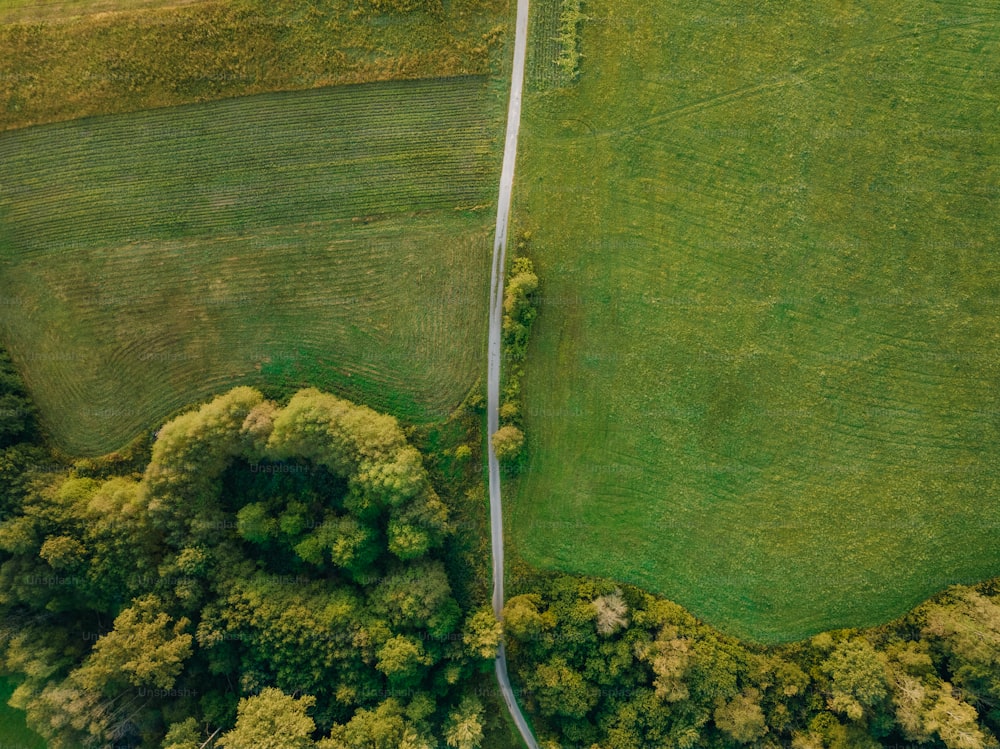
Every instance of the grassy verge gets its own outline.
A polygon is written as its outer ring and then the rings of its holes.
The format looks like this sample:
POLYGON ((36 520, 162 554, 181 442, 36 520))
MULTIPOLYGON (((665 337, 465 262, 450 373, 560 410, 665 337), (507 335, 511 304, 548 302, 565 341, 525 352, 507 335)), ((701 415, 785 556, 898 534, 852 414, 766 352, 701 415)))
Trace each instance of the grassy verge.
POLYGON ((280 90, 299 90, 341 84, 488 73, 506 21, 506 4, 498 0, 454 0, 444 8, 428 2, 409 12, 382 12, 367 1, 323 0, 305 5, 293 0, 213 0, 163 7, 138 0, 103 2, 17 2, 0 11, 0 131, 92 115, 124 112, 280 90))
POLYGON ((877 15, 844 3, 766 2, 740 15, 722 3, 628 1, 625 5, 588 1, 581 45, 586 54, 576 86, 527 101, 517 218, 534 235, 533 258, 544 286, 527 366, 524 421, 530 457, 510 506, 514 544, 532 565, 627 580, 663 594, 731 633, 759 641, 794 639, 832 627, 870 625, 896 615, 948 584, 997 574, 1000 552, 994 542, 1000 522, 1000 398, 994 385, 1000 369, 996 340, 1000 139, 996 131, 996 83, 1000 78, 1000 17, 995 10, 972 9, 959 2, 894 2, 877 15))
POLYGON ((0 194, 0 291, 5 311, 0 330, 41 411, 43 423, 61 448, 85 456, 117 448, 143 428, 191 401, 244 382, 288 389, 307 383, 330 389, 412 421, 438 420, 462 400, 480 367, 486 309, 482 286, 487 271, 495 152, 491 137, 493 100, 482 78, 384 84, 271 95, 33 128, 0 136, 0 151, 7 170, 0 194))

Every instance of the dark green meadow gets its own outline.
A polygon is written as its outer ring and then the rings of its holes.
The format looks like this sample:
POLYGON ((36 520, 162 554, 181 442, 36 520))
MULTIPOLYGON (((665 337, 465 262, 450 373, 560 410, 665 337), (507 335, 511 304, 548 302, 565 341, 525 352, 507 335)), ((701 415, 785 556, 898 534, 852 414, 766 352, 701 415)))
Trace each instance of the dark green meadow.
POLYGON ((958 2, 892 2, 876 11, 859 2, 762 2, 740 11, 725 3, 593 0, 585 5, 580 82, 527 99, 516 211, 519 224, 533 233, 534 258, 543 284, 525 384, 529 460, 510 503, 509 525, 518 554, 537 566, 622 579, 661 593, 728 632, 759 641, 791 640, 834 627, 869 625, 892 618, 949 583, 982 579, 1000 571, 1000 318, 1000 257, 997 252, 1000 200, 1000 11, 958 2))

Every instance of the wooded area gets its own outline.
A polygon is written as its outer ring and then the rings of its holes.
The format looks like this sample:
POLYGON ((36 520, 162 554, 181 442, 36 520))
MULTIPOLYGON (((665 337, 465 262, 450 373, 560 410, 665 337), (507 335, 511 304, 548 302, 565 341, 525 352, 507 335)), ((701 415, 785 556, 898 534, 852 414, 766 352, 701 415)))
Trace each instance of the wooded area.
POLYGON ((543 748, 588 747, 592 749, 645 749, 649 747, 718 748, 748 746, 763 749, 876 749, 880 747, 919 746, 953 749, 984 749, 998 746, 996 735, 1000 728, 1000 591, 995 580, 976 587, 956 586, 896 621, 874 629, 829 631, 804 641, 772 647, 753 646, 726 635, 697 620, 678 605, 635 588, 596 579, 528 572, 515 588, 524 592, 509 599, 504 610, 505 634, 513 679, 525 688, 524 697, 543 748))
MULTIPOLYGON (((389 746, 433 747, 441 737, 451 746, 477 747, 483 735, 483 705, 468 689, 494 656, 501 632, 491 613, 459 606, 449 560, 442 546, 454 530, 448 509, 431 485, 420 454, 408 442, 396 420, 312 389, 298 392, 283 408, 242 386, 160 428, 144 475, 97 478, 73 474, 7 491, 0 534, 0 609, 5 623, 0 639, 3 669, 25 677, 11 699, 53 749, 107 746, 159 746, 194 749, 214 735, 220 747, 312 747, 389 746), (261 735, 281 737, 260 744, 261 735)), ((8 434, 26 433, 26 423, 8 434)))

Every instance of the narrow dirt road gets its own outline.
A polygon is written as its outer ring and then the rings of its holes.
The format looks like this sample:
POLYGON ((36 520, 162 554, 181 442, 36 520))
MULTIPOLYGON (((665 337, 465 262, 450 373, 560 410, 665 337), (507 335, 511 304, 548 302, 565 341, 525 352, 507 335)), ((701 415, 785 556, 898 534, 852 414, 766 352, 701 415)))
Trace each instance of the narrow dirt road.
MULTIPOLYGON (((520 122, 528 27, 529 0, 518 0, 515 41, 507 122, 492 262, 489 320, 488 359, 488 435, 492 435, 498 428, 502 314, 507 234, 520 122)), ((504 602, 504 549, 500 473, 497 458, 490 438, 488 444, 489 482, 492 565, 494 585, 492 602, 495 614, 499 619, 504 602)), ((531 749, 538 749, 538 745, 517 703, 508 676, 505 650, 502 644, 495 662, 496 677, 506 705, 526 745, 531 749)))

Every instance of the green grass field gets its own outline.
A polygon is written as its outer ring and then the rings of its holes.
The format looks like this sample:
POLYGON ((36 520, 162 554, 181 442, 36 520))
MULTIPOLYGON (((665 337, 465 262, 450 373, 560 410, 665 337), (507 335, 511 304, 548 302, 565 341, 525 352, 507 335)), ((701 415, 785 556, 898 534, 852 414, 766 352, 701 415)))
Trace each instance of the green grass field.
POLYGON ((415 422, 441 418, 464 397, 481 370, 492 213, 497 100, 481 77, 361 86, 269 95, 33 128, 0 135, 0 159, 6 167, 0 189, 0 335, 23 374, 57 445, 74 454, 96 454, 113 449, 183 405, 243 382, 290 387, 310 383, 415 422))
POLYGON ((5 0, 0 3, 0 131, 96 115, 121 113, 277 91, 298 90, 377 81, 485 75, 499 70, 508 7, 506 0, 451 0, 435 7, 436 0, 412 4, 415 9, 405 12, 382 12, 371 2, 271 0, 5 0))
POLYGON ((533 565, 618 578, 661 592, 726 631, 760 641, 788 640, 833 627, 869 625, 891 618, 950 583, 1000 574, 1000 254, 1000 9, 949 0, 892 0, 875 13, 856 1, 756 2, 746 14, 726 3, 685 0, 588 1, 579 84, 527 99, 515 215, 534 234, 533 251, 543 286, 525 385, 529 464, 507 504, 517 553, 533 565))
POLYGON ((0 22, 36 23, 42 21, 63 22, 70 18, 80 16, 123 11, 142 10, 157 7, 175 7, 202 2, 208 2, 212 0, 6 0, 0 8, 0 22))

